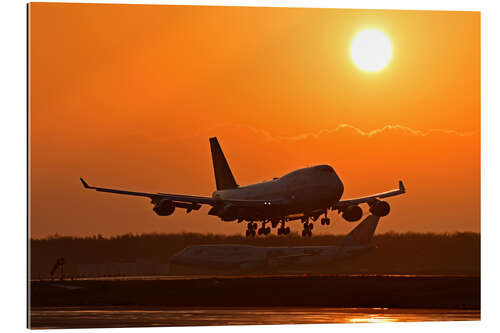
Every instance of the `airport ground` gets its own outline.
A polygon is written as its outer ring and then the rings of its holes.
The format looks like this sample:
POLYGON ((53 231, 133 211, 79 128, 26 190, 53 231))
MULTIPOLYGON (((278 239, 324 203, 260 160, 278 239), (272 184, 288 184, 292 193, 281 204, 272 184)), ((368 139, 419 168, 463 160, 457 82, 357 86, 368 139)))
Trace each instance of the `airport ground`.
POLYGON ((66 281, 55 280, 31 281, 30 288, 31 317, 29 323, 32 328, 161 326, 248 324, 311 323, 344 322, 450 320, 480 320, 480 280, 478 276, 396 275, 253 275, 255 276, 143 277, 101 278, 66 281), (273 320, 258 318, 257 312, 273 313, 273 320))
POLYGON ((51 328, 216 325, 247 324, 272 324, 452 320, 480 320, 480 235, 473 233, 445 234, 388 234, 375 235, 373 242, 377 249, 361 256, 319 267, 290 267, 281 271, 268 270, 245 275, 236 270, 214 272, 199 270, 184 271, 180 277, 168 263, 170 256, 187 246, 195 244, 223 244, 232 243, 265 246, 332 245, 338 243, 343 236, 315 236, 306 239, 293 234, 289 237, 248 238, 237 236, 187 234, 167 235, 127 235, 111 238, 96 237, 86 238, 56 237, 30 241, 31 253, 30 310, 29 325, 33 328, 51 328), (51 280, 49 273, 59 257, 65 257, 64 280, 59 280, 59 270, 51 280), (115 266, 121 270, 119 274, 108 269, 115 266), (150 275, 140 277, 131 275, 150 275))
POLYGON ((207 307, 260 306, 302 306, 325 307, 367 307, 480 309, 480 280, 478 276, 394 275, 305 275, 255 275, 251 276, 183 277, 166 277, 111 279, 90 279, 70 281, 30 281, 30 304, 35 307, 60 306, 201 306, 207 307))

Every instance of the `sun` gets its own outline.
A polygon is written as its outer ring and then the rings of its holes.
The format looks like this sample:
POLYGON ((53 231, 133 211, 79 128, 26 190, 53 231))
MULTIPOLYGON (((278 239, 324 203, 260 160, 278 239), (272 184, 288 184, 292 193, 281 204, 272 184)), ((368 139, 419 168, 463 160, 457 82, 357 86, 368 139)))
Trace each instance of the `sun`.
POLYGON ((371 72, 380 70, 388 65, 392 55, 392 48, 390 40, 385 34, 378 30, 374 29, 369 29, 360 32, 355 36, 351 45, 351 55, 354 62, 360 69, 371 72))

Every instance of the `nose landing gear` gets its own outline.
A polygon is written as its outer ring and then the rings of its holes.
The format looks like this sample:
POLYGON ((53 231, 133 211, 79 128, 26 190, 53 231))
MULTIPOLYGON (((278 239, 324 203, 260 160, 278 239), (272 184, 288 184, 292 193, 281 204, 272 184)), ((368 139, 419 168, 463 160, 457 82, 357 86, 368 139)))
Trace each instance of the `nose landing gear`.
POLYGON ((325 210, 325 217, 321 219, 321 225, 330 225, 330 220, 327 215, 327 213, 325 210))

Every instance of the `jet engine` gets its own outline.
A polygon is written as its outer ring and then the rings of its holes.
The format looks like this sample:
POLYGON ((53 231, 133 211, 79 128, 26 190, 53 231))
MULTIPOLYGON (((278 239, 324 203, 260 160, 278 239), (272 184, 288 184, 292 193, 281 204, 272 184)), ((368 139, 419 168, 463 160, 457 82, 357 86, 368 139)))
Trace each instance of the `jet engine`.
POLYGON ((173 202, 170 200, 159 200, 155 205, 153 209, 153 210, 157 215, 162 216, 168 216, 173 214, 175 210, 175 206, 173 202))
POLYGON ((238 213, 238 207, 233 206, 233 205, 228 204, 224 206, 217 209, 217 215, 224 221, 233 221, 237 219, 238 213))
POLYGON ((350 222, 354 222, 360 220, 363 214, 363 212, 361 208, 357 205, 351 205, 342 209, 342 216, 346 221, 350 222))
POLYGON ((389 214, 390 210, 390 206, 386 201, 382 201, 378 200, 369 205, 371 206, 370 207, 369 212, 378 217, 383 217, 389 214))

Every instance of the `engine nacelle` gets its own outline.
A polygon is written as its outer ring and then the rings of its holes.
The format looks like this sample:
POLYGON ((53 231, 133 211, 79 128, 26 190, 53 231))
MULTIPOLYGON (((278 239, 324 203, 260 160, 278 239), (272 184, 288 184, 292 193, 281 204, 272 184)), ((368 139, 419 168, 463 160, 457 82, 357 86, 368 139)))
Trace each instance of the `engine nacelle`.
POLYGON ((225 205, 225 206, 219 209, 218 214, 223 221, 233 221, 237 219, 238 211, 238 207, 236 207, 232 205, 225 205))
POLYGON ((383 217, 389 214, 390 210, 390 206, 386 201, 382 201, 378 200, 376 201, 370 205, 370 207, 369 212, 378 217, 383 217))
POLYGON ((154 206, 153 210, 157 215, 162 216, 168 216, 173 214, 175 210, 175 206, 173 202, 170 200, 162 200, 158 202, 154 206))
POLYGON ((351 205, 342 209, 342 216, 346 221, 350 222, 354 222, 360 220, 363 214, 363 212, 361 208, 357 205, 351 205))

